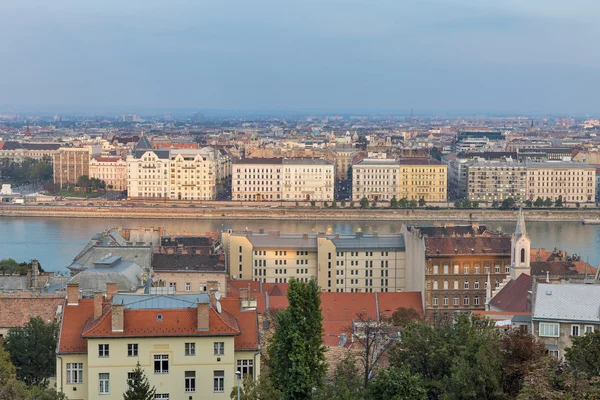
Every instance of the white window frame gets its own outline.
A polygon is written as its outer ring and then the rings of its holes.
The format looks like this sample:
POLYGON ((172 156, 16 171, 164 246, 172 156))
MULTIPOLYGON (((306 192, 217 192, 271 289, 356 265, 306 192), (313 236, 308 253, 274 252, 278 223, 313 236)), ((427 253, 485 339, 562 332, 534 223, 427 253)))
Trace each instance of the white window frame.
POLYGON ((184 344, 184 348, 185 356, 194 356, 196 355, 196 351, 195 342, 188 342, 184 344))
POLYGON ((154 369, 154 373, 157 374, 168 374, 169 372, 169 355, 167 354, 155 354, 153 358, 154 364, 153 363, 154 369), (160 367, 157 371, 156 366, 156 362, 159 361, 160 363, 160 367), (166 359, 167 365, 166 369, 163 368, 163 363, 166 359))
POLYGON ((593 333, 595 330, 593 325, 585 325, 584 328, 584 334, 593 333))
POLYGON ((541 322, 540 321, 538 330, 540 338, 541 337, 559 337, 560 335, 560 324, 556 323, 547 323, 541 322), (548 329, 552 328, 552 332, 548 333, 548 329), (556 331, 556 334, 554 334, 554 331, 556 331))
POLYGON ((251 359, 245 359, 243 360, 237 360, 237 369, 241 374, 242 379, 245 375, 250 375, 250 377, 253 377, 254 366, 253 365, 253 360, 251 359))
POLYGON ((439 297, 435 296, 433 298, 433 306, 438 306, 438 298, 439 297))
POLYGON ((218 393, 223 393, 224 391, 224 372, 223 370, 219 370, 217 371, 213 371, 213 392, 218 393))
POLYGON ((67 384, 83 384, 83 363, 66 363, 67 384))
POLYGON ((98 378, 99 376, 99 394, 102 395, 110 394, 110 374, 108 373, 99 373, 98 378))
POLYGON ((557 350, 547 350, 548 355, 554 357, 559 358, 559 351, 557 350))
POLYGON ((439 273, 439 267, 438 265, 434 265, 433 268, 433 274, 436 275, 439 273))
POLYGON ((185 371, 184 374, 184 389, 186 393, 191 393, 196 392, 196 371, 185 371), (186 376, 189 374, 191 376, 186 376))
POLYGON ((138 344, 136 343, 132 343, 128 344, 128 357, 136 357, 138 356, 139 348, 138 344))
POLYGON ((581 336, 581 326, 577 324, 573 324, 572 326, 571 324, 571 331, 570 329, 571 335, 572 337, 579 336, 581 336), (577 330, 577 334, 574 334, 574 330, 576 329, 577 330))
POLYGON ((191 284, 190 282, 186 282, 185 285, 185 291, 187 292, 191 291, 191 284))
POLYGON ((109 344, 99 344, 98 347, 98 357, 105 358, 109 357, 110 351, 110 349, 109 344))
POLYGON ((163 393, 165 394, 155 394, 154 399, 157 400, 169 400, 170 398, 169 394, 167 393, 163 393))
POLYGON ((214 342, 213 347, 215 357, 216 356, 223 356, 224 354, 224 342, 214 342))

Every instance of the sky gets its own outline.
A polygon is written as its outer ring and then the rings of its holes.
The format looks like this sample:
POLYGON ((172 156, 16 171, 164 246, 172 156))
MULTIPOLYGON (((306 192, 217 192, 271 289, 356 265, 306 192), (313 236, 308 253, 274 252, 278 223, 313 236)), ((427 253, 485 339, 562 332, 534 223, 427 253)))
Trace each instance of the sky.
POLYGON ((170 108, 206 110, 275 110, 367 113, 371 112, 418 113, 494 113, 600 115, 600 54, 598 50, 600 5, 598 0, 193 0, 0 0, 0 109, 12 106, 68 108, 75 107, 170 108))

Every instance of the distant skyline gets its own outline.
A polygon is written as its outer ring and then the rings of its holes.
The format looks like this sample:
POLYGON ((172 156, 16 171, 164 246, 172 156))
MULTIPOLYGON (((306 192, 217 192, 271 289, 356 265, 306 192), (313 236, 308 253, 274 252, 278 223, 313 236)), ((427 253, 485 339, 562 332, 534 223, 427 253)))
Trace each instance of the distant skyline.
POLYGON ((368 113, 409 114, 412 107, 416 114, 441 114, 600 115, 600 54, 597 50, 599 3, 595 0, 501 0, 299 0, 292 2, 272 0, 178 0, 166 1, 144 0, 119 1, 33 0, 0 4, 0 111, 46 109, 69 113, 69 107, 90 111, 108 109, 129 112, 146 109, 218 110, 222 112, 333 113, 368 113))

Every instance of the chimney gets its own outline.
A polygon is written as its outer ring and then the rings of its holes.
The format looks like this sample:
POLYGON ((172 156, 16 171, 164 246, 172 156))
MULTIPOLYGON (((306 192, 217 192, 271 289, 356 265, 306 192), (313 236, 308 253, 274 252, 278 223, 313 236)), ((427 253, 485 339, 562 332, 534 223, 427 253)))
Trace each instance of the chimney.
POLYGON ((209 331, 209 303, 197 303, 197 331, 209 331))
POLYGON ((124 304, 122 303, 120 304, 114 304, 111 306, 112 322, 112 332, 124 332, 124 304))
POLYGON ((79 285, 76 283, 70 283, 68 284, 67 285, 67 305, 78 305, 79 295, 79 285))
POLYGON ((116 283, 110 282, 106 284, 106 289, 107 299, 108 301, 112 301, 114 295, 118 294, 118 284, 116 283))
POLYGON ((98 319, 102 314, 102 308, 103 298, 104 300, 103 292, 97 291, 95 292, 94 293, 94 320, 98 319))

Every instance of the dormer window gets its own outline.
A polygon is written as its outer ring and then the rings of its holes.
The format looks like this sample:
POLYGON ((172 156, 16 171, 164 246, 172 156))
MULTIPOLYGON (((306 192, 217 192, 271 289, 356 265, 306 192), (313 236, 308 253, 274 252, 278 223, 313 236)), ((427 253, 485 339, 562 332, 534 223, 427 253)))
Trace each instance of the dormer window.
POLYGON ((163 318, 162 314, 157 314, 156 318, 157 322, 162 322, 163 318))

